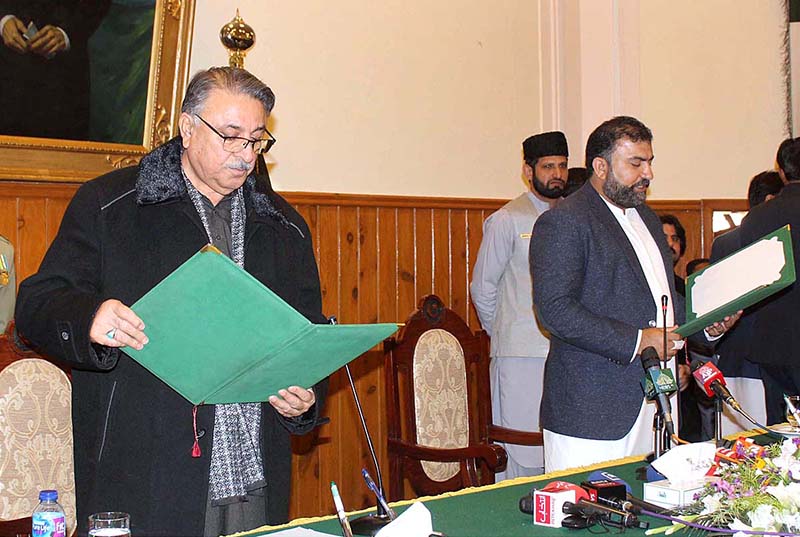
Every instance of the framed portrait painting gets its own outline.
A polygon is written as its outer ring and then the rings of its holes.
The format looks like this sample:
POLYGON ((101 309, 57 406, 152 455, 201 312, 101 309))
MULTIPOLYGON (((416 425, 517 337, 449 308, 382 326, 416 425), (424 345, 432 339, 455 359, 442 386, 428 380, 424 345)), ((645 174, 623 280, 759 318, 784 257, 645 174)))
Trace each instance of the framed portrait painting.
POLYGON ((6 74, 0 85, 0 179, 66 182, 82 182, 117 168, 133 165, 150 150, 174 136, 183 92, 187 83, 195 0, 67 0, 55 3, 48 0, 0 0, 0 21, 3 37, 0 43, 0 68, 6 74))

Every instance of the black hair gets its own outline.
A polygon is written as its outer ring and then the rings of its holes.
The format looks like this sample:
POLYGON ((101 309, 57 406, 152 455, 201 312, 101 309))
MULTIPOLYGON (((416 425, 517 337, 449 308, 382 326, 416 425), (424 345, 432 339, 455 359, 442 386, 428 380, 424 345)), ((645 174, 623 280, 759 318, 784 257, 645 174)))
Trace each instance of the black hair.
POLYGON ((710 263, 710 260, 707 258, 697 258, 690 261, 686 264, 686 275, 688 276, 697 271, 699 265, 706 263, 710 263))
POLYGON ((588 171, 593 170, 592 161, 599 156, 609 163, 617 143, 620 139, 627 139, 633 142, 651 142, 653 138, 651 130, 637 119, 629 116, 618 116, 604 122, 591 133, 587 141, 585 153, 585 166, 588 171))
POLYGON ((754 176, 749 183, 748 192, 748 201, 750 209, 764 202, 768 195, 777 195, 784 186, 782 181, 778 172, 772 171, 764 171, 754 176))
POLYGON ((684 228, 677 217, 671 214, 660 215, 660 218, 662 224, 672 225, 674 228, 678 237, 680 246, 680 256, 684 255, 686 248, 686 232, 684 228))

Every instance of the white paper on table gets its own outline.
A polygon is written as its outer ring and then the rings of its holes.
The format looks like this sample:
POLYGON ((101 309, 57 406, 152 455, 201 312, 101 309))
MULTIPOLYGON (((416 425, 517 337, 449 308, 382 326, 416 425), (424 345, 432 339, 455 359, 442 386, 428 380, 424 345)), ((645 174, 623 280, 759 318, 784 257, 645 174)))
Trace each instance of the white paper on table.
POLYGON ((420 501, 413 504, 393 521, 381 529, 376 535, 376 537, 429 537, 433 530, 431 513, 420 501))
POLYGON ((670 483, 674 484, 687 483, 702 480, 714 463, 716 448, 713 443, 705 442, 676 445, 660 457, 652 462, 652 466, 660 473, 665 476, 670 483))
POLYGON ((291 537, 340 537, 333 534, 324 533, 302 527, 296 527, 283 530, 270 534, 270 536, 291 537))
POLYGON ((691 306, 695 316, 699 317, 738 298, 754 289, 774 283, 780 279, 782 270, 785 264, 784 245, 776 236, 766 240, 760 240, 708 268, 695 278, 691 291, 691 306))

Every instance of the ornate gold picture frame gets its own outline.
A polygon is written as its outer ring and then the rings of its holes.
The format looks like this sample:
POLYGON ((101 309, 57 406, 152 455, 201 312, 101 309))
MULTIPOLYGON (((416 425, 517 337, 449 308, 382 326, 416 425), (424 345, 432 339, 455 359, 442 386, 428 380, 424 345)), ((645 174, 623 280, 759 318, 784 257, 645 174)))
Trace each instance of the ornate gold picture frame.
POLYGON ((168 140, 174 135, 184 90, 187 83, 195 5, 195 0, 156 0, 146 112, 144 119, 144 139, 142 145, 51 139, 0 135, 0 179, 65 182, 82 182, 112 170, 134 164, 152 148, 168 140))

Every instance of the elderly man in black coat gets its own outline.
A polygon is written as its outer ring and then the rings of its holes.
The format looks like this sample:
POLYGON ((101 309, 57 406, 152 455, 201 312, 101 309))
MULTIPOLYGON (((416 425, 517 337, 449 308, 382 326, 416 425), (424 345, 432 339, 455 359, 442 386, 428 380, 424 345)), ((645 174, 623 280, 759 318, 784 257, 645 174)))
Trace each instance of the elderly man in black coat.
POLYGON ((259 154, 275 142, 265 125, 275 99, 270 89, 243 69, 215 68, 197 73, 189 85, 179 121, 180 136, 142 158, 141 165, 109 173, 82 186, 68 207, 60 229, 37 274, 22 282, 17 305, 18 330, 44 352, 73 366, 76 484, 79 533, 85 535, 87 516, 93 512, 115 510, 130 512, 133 535, 189 536, 226 534, 287 520, 290 477, 290 433, 304 433, 316 426, 327 385, 325 381, 311 388, 291 386, 265 404, 199 406, 194 433, 192 405, 120 350, 124 345, 139 349, 148 343, 146 322, 128 307, 207 243, 212 243, 313 322, 324 322, 318 274, 309 231, 302 217, 252 173, 259 154))

